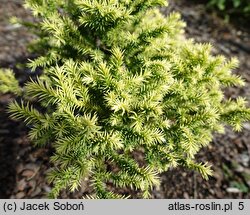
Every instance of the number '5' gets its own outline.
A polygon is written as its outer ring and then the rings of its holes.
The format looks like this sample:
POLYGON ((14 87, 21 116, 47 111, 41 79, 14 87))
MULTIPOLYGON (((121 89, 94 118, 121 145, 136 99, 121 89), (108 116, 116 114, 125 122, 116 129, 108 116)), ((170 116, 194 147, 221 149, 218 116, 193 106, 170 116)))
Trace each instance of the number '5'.
POLYGON ((239 202, 238 208, 239 210, 243 210, 244 208, 244 202, 239 202))

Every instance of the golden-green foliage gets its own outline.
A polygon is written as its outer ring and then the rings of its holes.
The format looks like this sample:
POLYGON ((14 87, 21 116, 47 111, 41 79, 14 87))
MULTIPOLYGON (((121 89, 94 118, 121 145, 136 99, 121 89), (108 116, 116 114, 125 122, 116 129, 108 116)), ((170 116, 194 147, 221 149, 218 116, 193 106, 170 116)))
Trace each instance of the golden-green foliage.
POLYGON ((21 89, 17 80, 15 77, 13 72, 9 69, 0 69, 0 92, 3 93, 13 92, 18 95, 21 94, 21 89))
POLYGON ((55 150, 51 160, 55 166, 48 176, 50 182, 55 183, 50 197, 57 197, 62 189, 68 188, 72 191, 76 190, 84 178, 89 178, 95 192, 94 198, 118 198, 123 197, 110 189, 110 184, 118 188, 126 187, 143 191, 141 197, 148 198, 153 187, 160 184, 159 174, 172 167, 181 166, 200 172, 206 180, 211 173, 210 165, 195 162, 195 154, 212 140, 212 132, 223 132, 223 126, 227 123, 239 131, 242 122, 250 119, 250 110, 246 108, 244 99, 228 100, 223 97, 223 89, 228 86, 243 85, 242 79, 230 73, 237 65, 236 59, 228 60, 221 56, 212 56, 210 44, 198 44, 184 38, 183 33, 184 24, 180 19, 179 14, 173 13, 165 18, 155 6, 164 5, 166 0, 26 0, 26 4, 41 21, 37 23, 37 29, 41 31, 41 36, 37 43, 37 47, 42 47, 42 56, 30 62, 30 68, 42 67, 44 72, 37 80, 28 82, 23 90, 25 100, 22 104, 12 103, 9 109, 12 117, 23 120, 31 126, 30 137, 35 144, 42 145, 51 143, 55 150), (29 100, 38 102, 46 111, 42 113, 30 105, 29 100), (143 155, 141 159, 137 160, 136 152, 143 155))

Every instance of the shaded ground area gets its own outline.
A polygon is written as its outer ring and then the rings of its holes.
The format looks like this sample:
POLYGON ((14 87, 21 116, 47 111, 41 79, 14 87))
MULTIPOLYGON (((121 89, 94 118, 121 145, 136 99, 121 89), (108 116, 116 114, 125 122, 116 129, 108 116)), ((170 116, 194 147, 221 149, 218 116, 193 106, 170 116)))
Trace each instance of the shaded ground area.
MULTIPOLYGON (((181 169, 172 170, 162 175, 162 184, 159 190, 153 190, 153 198, 250 198, 250 123, 245 123, 242 133, 234 133, 227 127, 225 135, 216 135, 209 147, 204 149, 197 155, 197 159, 201 161, 208 161, 213 166, 214 176, 208 181, 204 181, 199 174, 181 169)), ((0 95, 0 167, 1 171, 0 178, 0 198, 45 198, 51 187, 46 181, 45 176, 50 167, 49 156, 52 153, 50 149, 40 148, 34 148, 30 143, 27 137, 27 130, 24 125, 18 122, 10 120, 5 110, 7 105, 14 97, 8 94, 0 95)), ((183 19, 187 22, 186 34, 188 38, 193 38, 198 42, 209 42, 213 44, 215 54, 222 54, 228 57, 237 56, 241 63, 239 68, 235 72, 241 75, 246 81, 246 85, 243 89, 231 88, 226 90, 226 96, 235 97, 239 95, 244 96, 250 101, 250 30, 245 27, 241 27, 241 22, 236 25, 227 24, 214 13, 207 14, 203 5, 184 0, 170 0, 170 6, 166 9, 161 9, 163 13, 167 14, 173 10, 178 11, 182 14, 183 19)), ((34 38, 25 29, 17 25, 9 25, 8 20, 12 15, 29 20, 31 19, 30 14, 21 7, 21 0, 0 0, 0 67, 13 68, 20 82, 24 82, 31 72, 17 65, 24 62, 30 56, 25 48, 28 41, 34 38)), ((61 198, 80 198, 83 192, 86 193, 91 192, 85 181, 81 190, 77 193, 69 195, 65 192, 61 194, 61 198)))

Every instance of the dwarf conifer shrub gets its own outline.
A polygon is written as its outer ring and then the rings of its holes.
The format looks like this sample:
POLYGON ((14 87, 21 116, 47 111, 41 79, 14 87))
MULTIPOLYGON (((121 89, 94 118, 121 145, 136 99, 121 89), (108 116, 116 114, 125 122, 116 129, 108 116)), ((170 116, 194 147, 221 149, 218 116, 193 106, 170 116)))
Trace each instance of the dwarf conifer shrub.
POLYGON ((144 198, 149 198, 152 187, 160 184, 159 174, 173 167, 182 166, 199 172, 206 180, 211 173, 210 165, 195 162, 195 154, 212 140, 212 132, 223 132, 224 124, 230 124, 235 130, 240 130, 242 122, 250 118, 250 112, 243 97, 235 100, 223 98, 223 89, 228 86, 243 84, 242 78, 230 73, 237 65, 237 59, 226 60, 223 56, 212 56, 210 44, 197 44, 183 37, 183 24, 178 13, 173 13, 166 17, 161 14, 156 6, 166 5, 166 0, 26 0, 26 5, 40 21, 34 25, 39 34, 39 38, 33 45, 41 56, 30 62, 29 66, 34 69, 41 67, 44 73, 35 80, 29 81, 21 91, 23 95, 23 103, 14 102, 10 104, 9 111, 13 118, 24 120, 30 127, 29 137, 36 145, 43 146, 50 143, 55 151, 51 159, 55 167, 49 174, 47 179, 54 184, 50 197, 56 198, 62 189, 68 188, 72 191, 76 190, 83 179, 88 178, 93 188, 95 198, 118 198, 123 197, 112 188, 129 188, 140 190, 144 198), (36 107, 30 104, 36 101, 36 107))

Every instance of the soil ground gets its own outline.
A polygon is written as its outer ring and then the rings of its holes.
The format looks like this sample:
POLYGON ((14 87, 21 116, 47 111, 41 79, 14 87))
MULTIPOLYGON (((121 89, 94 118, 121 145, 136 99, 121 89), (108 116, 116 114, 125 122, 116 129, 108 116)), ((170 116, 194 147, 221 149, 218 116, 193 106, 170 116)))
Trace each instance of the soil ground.
MULTIPOLYGON (((161 175, 162 183, 159 189, 153 190, 153 198, 250 198, 250 123, 245 123, 242 132, 238 133, 233 132, 230 128, 226 128, 226 133, 222 135, 215 134, 213 141, 210 145, 199 152, 197 156, 197 160, 204 161, 209 161, 214 171, 213 177, 206 181, 197 173, 181 169, 174 169, 161 175)), ((14 95, 9 94, 0 95, 0 198, 45 198, 51 187, 46 181, 45 177, 50 168, 49 157, 52 151, 47 148, 34 148, 27 137, 27 129, 22 123, 15 121, 9 119, 5 109, 8 103, 14 99, 14 95)), ((233 20, 237 25, 224 22, 223 18, 218 17, 216 13, 207 11, 204 5, 193 1, 179 0, 171 0, 168 8, 162 8, 161 10, 164 14, 168 14, 172 11, 177 11, 181 13, 182 17, 187 22, 186 32, 186 36, 193 39, 198 42, 210 42, 214 47, 213 54, 222 54, 228 57, 236 56, 240 62, 240 67, 234 72, 243 76, 246 81, 246 86, 240 89, 236 88, 231 88, 226 90, 226 96, 230 96, 234 98, 238 96, 244 96, 250 102, 250 26, 235 19, 233 20)), ((12 25, 8 21, 11 16, 16 16, 28 20, 32 20, 30 13, 22 8, 22 0, 0 0, 0 68, 12 68, 21 83, 25 82, 30 74, 30 70, 20 67, 20 63, 25 63, 30 56, 27 51, 26 45, 33 37, 26 29, 17 25, 12 25)), ((91 192, 85 184, 79 192, 71 194, 63 192, 60 197, 63 198, 79 198, 83 195, 81 194, 91 192)))

